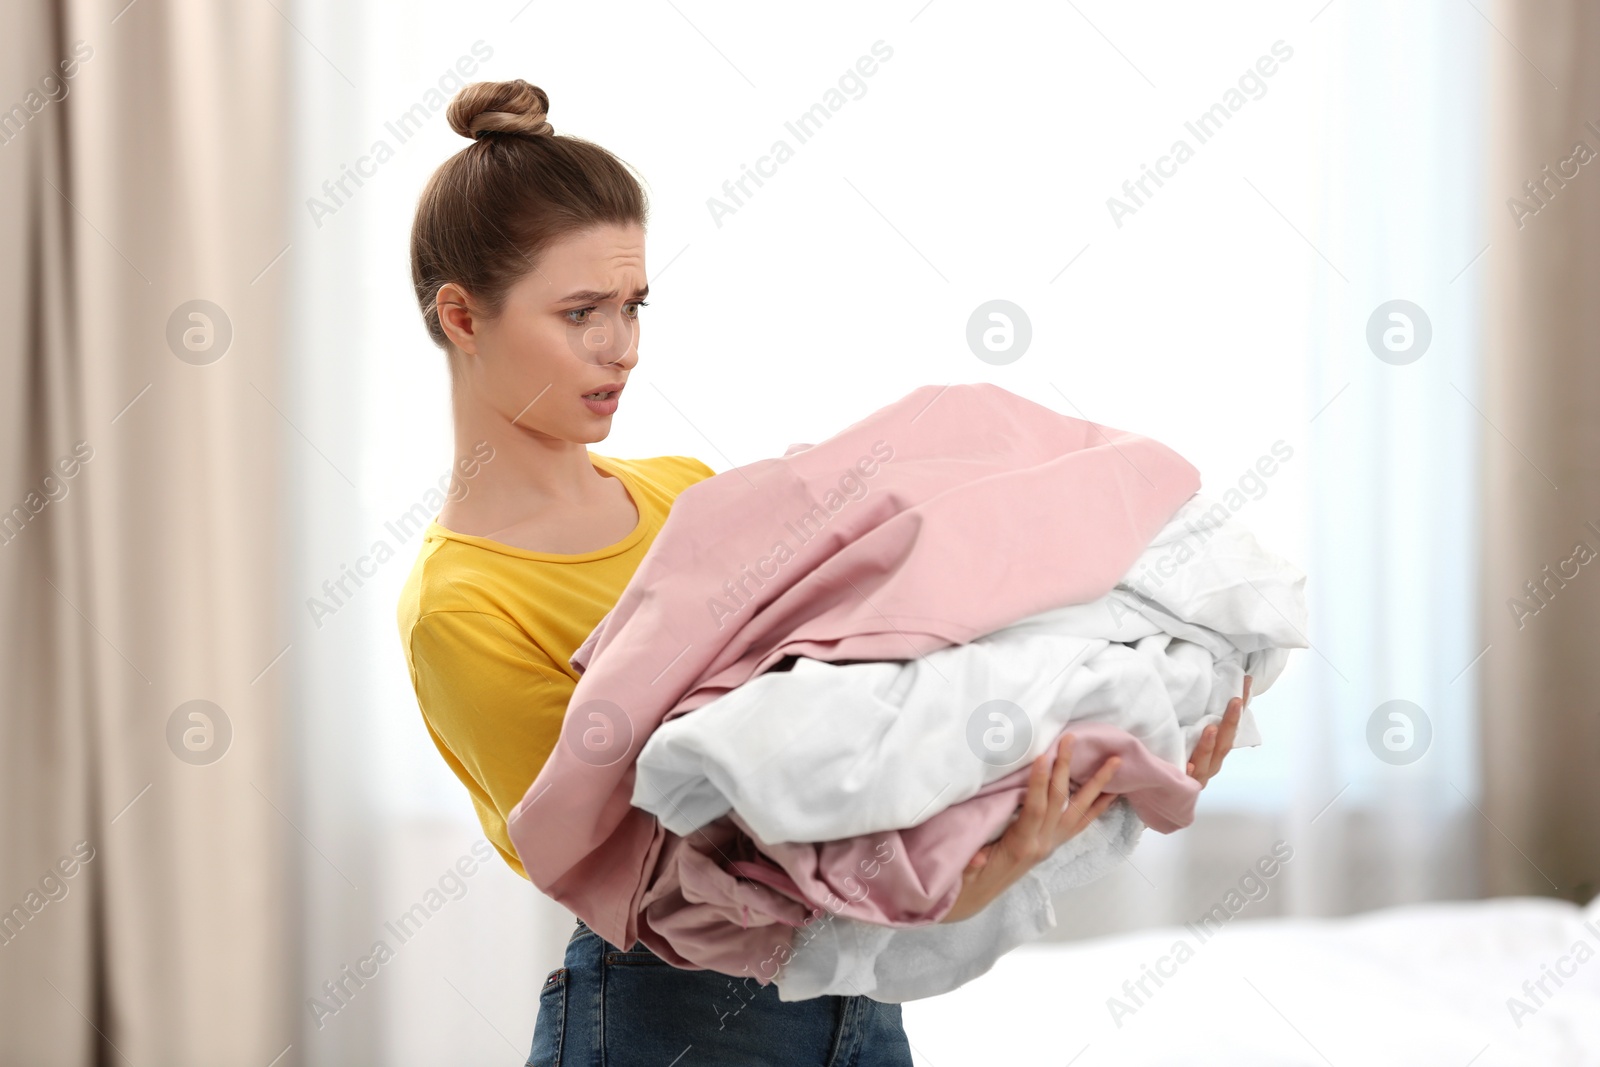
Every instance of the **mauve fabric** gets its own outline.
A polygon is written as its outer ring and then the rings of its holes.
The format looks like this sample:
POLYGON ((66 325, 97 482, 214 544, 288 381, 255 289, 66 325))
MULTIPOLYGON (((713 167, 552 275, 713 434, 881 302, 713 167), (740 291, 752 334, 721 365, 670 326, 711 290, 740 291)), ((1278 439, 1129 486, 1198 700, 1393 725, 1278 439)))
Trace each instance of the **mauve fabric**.
MULTIPOLYGON (((935 921, 953 904, 966 858, 1007 823, 1022 791, 1010 777, 914 828, 839 842, 757 848, 729 814, 686 840, 668 833, 654 816, 632 805, 635 754, 657 725, 730 690, 791 654, 826 660, 901 660, 972 639, 1049 608, 1093 600, 1108 592, 1172 515, 1200 487, 1197 470, 1155 440, 1071 418, 988 383, 920 387, 819 443, 726 471, 684 489, 620 600, 571 658, 582 675, 572 695, 559 742, 507 824, 530 880, 618 947, 641 940, 669 962, 739 973, 778 950, 817 909, 789 894, 841 884, 860 863, 877 861, 892 870, 898 903, 878 903, 880 881, 855 907, 909 925, 935 921), (768 881, 737 880, 726 866, 739 861, 768 881)), ((1149 825, 1176 828, 1192 820, 1196 783, 1149 754, 1126 762, 1106 788, 1122 794, 1149 825)), ((1097 746, 1080 745, 1073 762, 1087 768, 1097 746)))
MULTIPOLYGON (((1023 801, 1030 766, 1025 765, 910 829, 880 832, 821 843, 764 843, 736 812, 717 818, 685 838, 666 830, 651 884, 641 900, 640 938, 663 958, 681 966, 755 975, 763 985, 787 956, 794 929, 824 914, 897 928, 934 924, 955 903, 964 867, 980 846, 999 837, 1023 801)), ((1113 754, 1124 760, 1116 776, 1131 805, 1142 798, 1148 810, 1162 809, 1161 821, 1172 830, 1193 820, 1195 781, 1157 756, 1125 729, 1103 722, 1073 723, 1072 779, 1080 783, 1113 754)))

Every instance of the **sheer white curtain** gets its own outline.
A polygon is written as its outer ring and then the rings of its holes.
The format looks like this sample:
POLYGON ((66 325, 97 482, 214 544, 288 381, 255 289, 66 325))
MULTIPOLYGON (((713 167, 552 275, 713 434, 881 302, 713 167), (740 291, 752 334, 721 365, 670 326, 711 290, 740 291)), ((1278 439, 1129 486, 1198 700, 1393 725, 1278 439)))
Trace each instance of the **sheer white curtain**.
POLYGON ((1483 256, 1488 244, 1484 183, 1489 48, 1512 48, 1471 6, 1438 3, 1407 5, 1355 4, 1323 14, 1336 38, 1327 77, 1322 78, 1321 206, 1308 233, 1349 282, 1322 273, 1312 316, 1314 492, 1310 511, 1317 583, 1314 729, 1302 734, 1294 815, 1307 820, 1307 862, 1294 886, 1295 909, 1322 914, 1421 899, 1472 895, 1480 885, 1475 841, 1488 829, 1480 813, 1476 705, 1483 642, 1477 615, 1479 450, 1486 433, 1479 390, 1483 256), (1402 351, 1374 350, 1375 337, 1392 329, 1402 351))
MULTIPOLYGON (((1131 872, 1088 890, 1069 927, 1080 934, 1115 925, 1194 919, 1222 899, 1275 840, 1294 852, 1262 899, 1248 902, 1245 915, 1336 914, 1416 900, 1473 895, 1479 885, 1475 839, 1486 827, 1477 807, 1476 668, 1481 647, 1475 610, 1478 447, 1479 257, 1487 243, 1481 201, 1486 36, 1494 31, 1471 11, 1441 3, 1395 6, 1344 2, 1306 6, 1282 32, 1296 47, 1293 73, 1303 89, 1276 129, 1250 129, 1258 156, 1237 166, 1247 190, 1234 209, 1267 215, 1274 230, 1249 239, 1250 250, 1291 278, 1256 277, 1234 289, 1241 333, 1278 349, 1280 372, 1302 378, 1302 395, 1265 418, 1241 405, 1239 419, 1274 423, 1297 452, 1290 466, 1301 498, 1262 502, 1300 529, 1299 558, 1308 573, 1312 644, 1257 712, 1268 744, 1258 753, 1239 752, 1209 792, 1193 830, 1165 839, 1148 834, 1131 872), (1295 306, 1295 326, 1284 334, 1256 314, 1287 291, 1295 306), (1265 780, 1246 784, 1234 772, 1260 766, 1265 780)), ((1208 345, 1225 366, 1229 342, 1220 333, 1208 345)))
MULTIPOLYGON (((1135 12, 1107 3, 989 8, 915 0, 892 10, 835 4, 782 15, 731 4, 617 4, 604 15, 513 2, 438 8, 368 2, 333 9, 302 3, 287 10, 306 38, 296 55, 300 134, 296 423, 302 430, 298 649, 305 854, 305 997, 319 996, 480 837, 467 798, 427 740, 399 652, 393 603, 417 546, 385 525, 420 502, 450 462, 443 357, 427 343, 410 290, 406 243, 415 196, 432 167, 463 145, 430 95, 452 69, 489 79, 525 77, 550 93, 554 129, 595 139, 637 166, 649 182, 651 299, 634 389, 600 451, 626 456, 689 452, 722 470, 818 437, 927 381, 991 380, 1065 413, 1153 435, 1200 467, 1209 493, 1238 489, 1238 517, 1309 574, 1313 645, 1254 706, 1267 744, 1237 753, 1205 795, 1193 830, 1147 838, 1126 868, 1057 907, 1064 937, 1197 917, 1281 838, 1295 854, 1250 914, 1322 913, 1472 890, 1467 842, 1474 794, 1471 504, 1475 457, 1477 103, 1482 21, 1447 4, 1237 4, 1222 12, 1173 3, 1135 12), (1431 348, 1409 365, 1380 361, 1365 340, 1370 314, 1391 298, 1419 304, 1432 321, 1431 348), (1421 705, 1433 726, 1427 755, 1406 766, 1383 761, 1366 742, 1369 715, 1393 698, 1421 705), (1005 365, 981 359, 967 343, 969 317, 996 298, 1020 306, 1031 327, 1027 351, 1005 365), (397 553, 332 606, 324 589, 382 540, 397 553)), ((489 864, 319 1026, 307 1007, 306 1062, 475 1062, 526 1050, 541 975, 555 965, 571 920, 514 876, 489 864)))

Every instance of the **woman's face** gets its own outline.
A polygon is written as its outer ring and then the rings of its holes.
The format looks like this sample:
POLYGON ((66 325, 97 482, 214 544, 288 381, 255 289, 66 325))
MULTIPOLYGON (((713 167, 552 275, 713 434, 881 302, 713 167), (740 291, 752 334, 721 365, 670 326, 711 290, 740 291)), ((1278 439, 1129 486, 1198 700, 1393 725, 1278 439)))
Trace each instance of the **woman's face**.
POLYGON ((470 389, 479 407, 493 410, 524 431, 569 441, 594 442, 607 436, 619 389, 638 360, 639 308, 647 292, 644 258, 644 232, 642 226, 608 224, 573 234, 550 245, 533 268, 509 289, 501 313, 490 320, 470 311, 460 287, 446 284, 439 293, 439 312, 447 333, 461 353, 458 386, 470 389), (614 393, 604 401, 585 400, 585 395, 604 389, 614 393))

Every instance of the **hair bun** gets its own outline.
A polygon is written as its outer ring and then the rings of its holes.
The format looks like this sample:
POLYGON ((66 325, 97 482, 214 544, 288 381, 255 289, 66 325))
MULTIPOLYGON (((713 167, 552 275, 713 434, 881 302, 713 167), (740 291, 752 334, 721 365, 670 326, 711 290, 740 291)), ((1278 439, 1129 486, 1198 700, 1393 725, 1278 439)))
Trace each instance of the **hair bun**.
POLYGON ((529 136, 553 136, 553 128, 547 120, 549 98, 543 90, 521 79, 508 81, 472 83, 460 90, 451 101, 447 111, 447 117, 452 129, 463 136, 476 140, 486 134, 499 133, 529 136))

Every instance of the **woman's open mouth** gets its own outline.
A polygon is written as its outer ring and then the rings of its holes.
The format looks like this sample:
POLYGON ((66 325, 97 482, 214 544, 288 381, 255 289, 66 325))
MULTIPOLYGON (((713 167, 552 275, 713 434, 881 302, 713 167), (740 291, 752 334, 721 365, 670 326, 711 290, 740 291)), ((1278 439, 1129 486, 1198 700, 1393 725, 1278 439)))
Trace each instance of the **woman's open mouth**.
POLYGON ((591 411, 599 415, 609 415, 616 411, 618 404, 618 398, 623 387, 619 385, 614 388, 604 389, 583 395, 582 398, 591 411))

